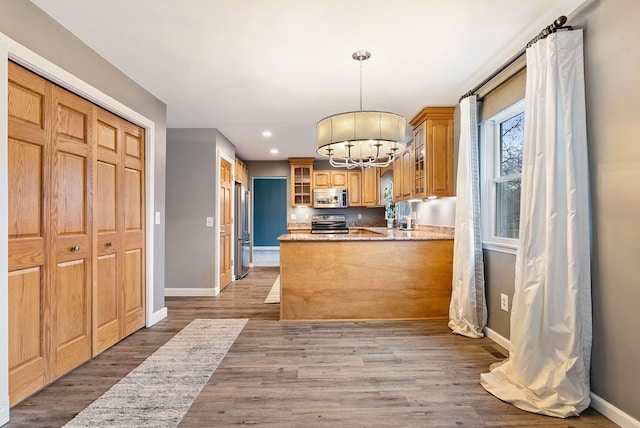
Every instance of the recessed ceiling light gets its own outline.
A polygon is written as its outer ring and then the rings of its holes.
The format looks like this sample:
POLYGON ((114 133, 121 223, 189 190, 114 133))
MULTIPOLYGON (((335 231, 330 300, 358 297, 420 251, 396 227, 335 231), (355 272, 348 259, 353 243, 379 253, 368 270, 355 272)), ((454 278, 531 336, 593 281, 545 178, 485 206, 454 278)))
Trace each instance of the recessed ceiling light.
POLYGON ((262 135, 265 137, 270 137, 272 136, 272 132, 267 130, 263 131, 262 135))
POLYGON ((273 154, 277 154, 279 153, 278 149, 274 148, 270 150, 270 153, 273 154))

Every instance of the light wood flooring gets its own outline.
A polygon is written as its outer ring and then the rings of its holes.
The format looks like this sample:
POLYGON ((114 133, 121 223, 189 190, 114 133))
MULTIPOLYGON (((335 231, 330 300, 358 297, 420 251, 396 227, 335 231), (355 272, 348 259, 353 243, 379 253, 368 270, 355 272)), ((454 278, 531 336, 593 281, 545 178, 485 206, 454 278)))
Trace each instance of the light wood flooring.
POLYGON ((18 405, 11 410, 11 421, 6 427, 59 427, 71 419, 195 318, 248 318, 249 322, 182 421, 180 427, 220 427, 240 425, 252 425, 272 427, 486 427, 613 427, 617 426, 590 408, 579 417, 563 420, 526 413, 500 401, 482 389, 479 383, 479 374, 488 370, 489 365, 504 358, 505 351, 489 339, 469 339, 451 334, 444 321, 305 323, 279 323, 279 304, 263 304, 264 299, 278 274, 278 268, 253 268, 247 277, 230 285, 216 298, 167 297, 168 317, 151 328, 139 331, 18 405))

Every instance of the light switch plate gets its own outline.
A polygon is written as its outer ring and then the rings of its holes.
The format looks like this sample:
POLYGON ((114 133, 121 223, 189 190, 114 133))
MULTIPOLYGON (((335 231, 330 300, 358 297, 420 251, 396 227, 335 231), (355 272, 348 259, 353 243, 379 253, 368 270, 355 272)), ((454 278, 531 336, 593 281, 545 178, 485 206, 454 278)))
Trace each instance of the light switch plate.
POLYGON ((291 220, 296 220, 297 218, 296 214, 291 214, 290 217, 291 220))
POLYGON ((206 217, 206 227, 213 227, 214 223, 214 221, 213 217, 206 217))
POLYGON ((155 214, 155 224, 157 225, 161 224, 161 213, 158 211, 156 211, 155 214))

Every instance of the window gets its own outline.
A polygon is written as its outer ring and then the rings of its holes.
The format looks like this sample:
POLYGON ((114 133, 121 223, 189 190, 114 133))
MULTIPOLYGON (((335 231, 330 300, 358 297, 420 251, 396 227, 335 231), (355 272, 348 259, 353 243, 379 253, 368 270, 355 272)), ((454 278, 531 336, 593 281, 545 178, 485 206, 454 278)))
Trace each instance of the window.
POLYGON ((507 252, 515 253, 519 231, 521 181, 524 128, 524 99, 492 117, 482 123, 482 136, 481 153, 482 169, 483 235, 484 247, 507 252))

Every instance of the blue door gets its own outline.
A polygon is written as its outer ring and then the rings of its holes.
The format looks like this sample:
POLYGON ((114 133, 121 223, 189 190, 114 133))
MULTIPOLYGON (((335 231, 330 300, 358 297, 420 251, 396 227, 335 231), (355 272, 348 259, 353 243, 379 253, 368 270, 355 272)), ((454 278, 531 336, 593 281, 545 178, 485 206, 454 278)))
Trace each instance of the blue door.
POLYGON ((286 178, 282 177, 275 178, 254 178, 254 202, 253 229, 254 233, 253 242, 253 246, 269 246, 276 247, 280 245, 276 237, 287 233, 287 208, 286 195, 287 189, 286 178))

